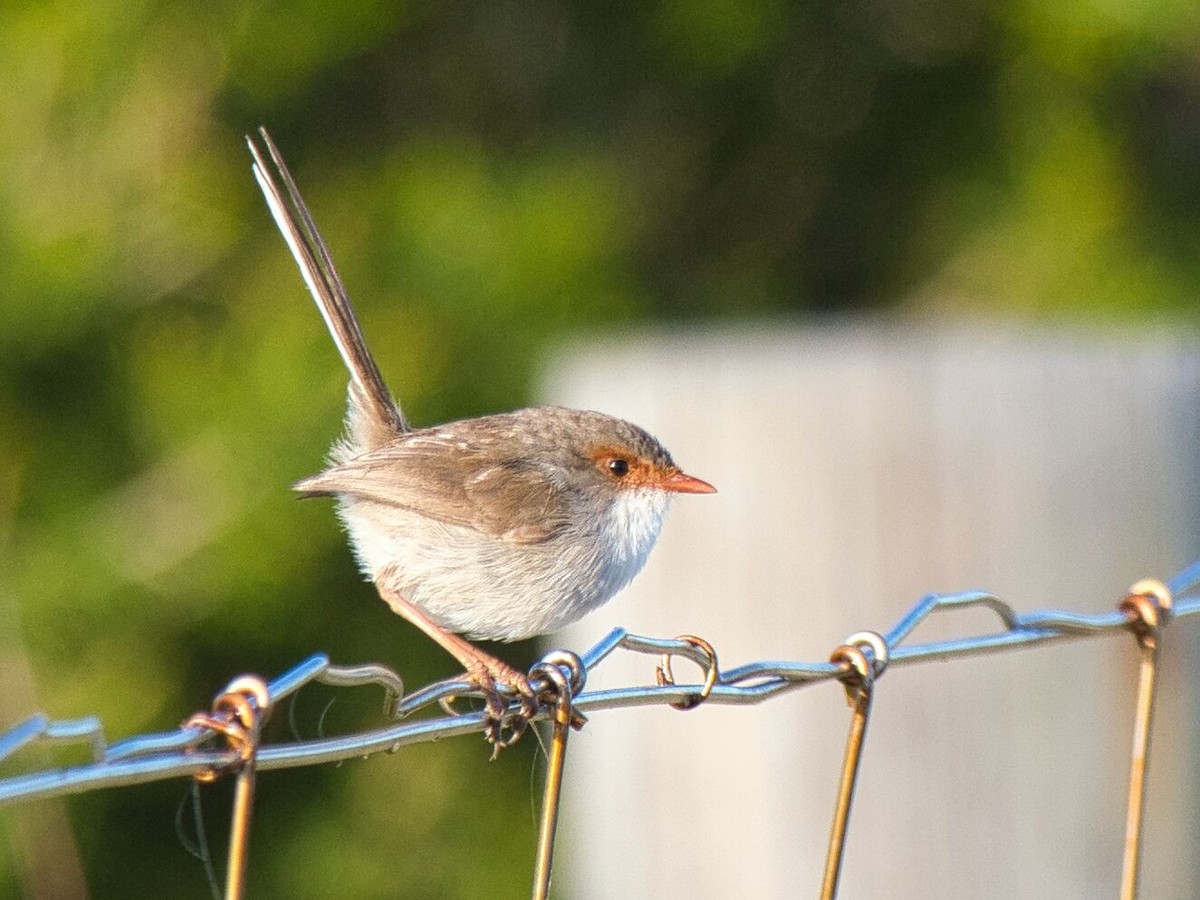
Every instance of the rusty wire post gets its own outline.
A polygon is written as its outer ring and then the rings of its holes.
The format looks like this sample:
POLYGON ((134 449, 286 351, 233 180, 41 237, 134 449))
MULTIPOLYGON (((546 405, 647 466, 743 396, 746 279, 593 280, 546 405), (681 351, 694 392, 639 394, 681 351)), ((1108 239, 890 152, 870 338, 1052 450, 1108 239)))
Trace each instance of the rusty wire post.
POLYGON ((533 900, 546 900, 549 895, 555 841, 568 736, 572 727, 579 728, 587 721, 573 706, 573 697, 583 689, 586 670, 577 655, 558 650, 537 664, 530 672, 531 678, 548 684, 547 691, 553 695, 552 735, 547 767, 537 845, 532 893, 533 900), (570 673, 570 678, 564 671, 565 667, 570 673))
POLYGON ((888 659, 888 647, 883 637, 873 632, 859 632, 851 636, 833 652, 829 660, 845 670, 842 679, 848 702, 853 711, 846 747, 820 896, 824 900, 833 900, 837 893, 849 817, 869 719, 875 679, 885 670, 888 659))
POLYGON ((1141 652, 1133 736, 1120 896, 1122 900, 1133 900, 1138 896, 1145 801, 1145 787, 1148 773, 1152 719, 1156 688, 1161 629, 1166 625, 1172 606, 1172 594, 1165 585, 1155 580, 1143 580, 1134 584, 1118 609, 1128 617, 1141 652))
POLYGON ((227 769, 209 769, 194 776, 199 783, 211 783, 226 772, 237 771, 237 778, 234 794, 224 900, 240 900, 244 897, 246 865, 248 855, 249 833, 254 798, 256 761, 261 728, 270 710, 270 695, 268 685, 259 676, 245 675, 233 680, 214 701, 212 712, 193 715, 183 726, 207 728, 222 735, 237 755, 227 769))

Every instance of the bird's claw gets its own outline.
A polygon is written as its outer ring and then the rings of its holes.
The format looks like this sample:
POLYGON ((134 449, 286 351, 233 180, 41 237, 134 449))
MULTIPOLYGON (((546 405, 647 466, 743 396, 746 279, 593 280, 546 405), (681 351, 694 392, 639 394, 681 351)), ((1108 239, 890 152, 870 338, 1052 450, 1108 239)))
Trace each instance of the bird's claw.
POLYGON ((495 671, 489 668, 481 667, 474 671, 468 671, 468 675, 482 693, 485 703, 484 731, 485 739, 493 745, 492 760, 496 758, 501 750, 515 744, 525 732, 529 724, 541 710, 542 704, 532 688, 526 675, 511 669, 495 671), (518 703, 516 708, 511 708, 514 700, 518 703))

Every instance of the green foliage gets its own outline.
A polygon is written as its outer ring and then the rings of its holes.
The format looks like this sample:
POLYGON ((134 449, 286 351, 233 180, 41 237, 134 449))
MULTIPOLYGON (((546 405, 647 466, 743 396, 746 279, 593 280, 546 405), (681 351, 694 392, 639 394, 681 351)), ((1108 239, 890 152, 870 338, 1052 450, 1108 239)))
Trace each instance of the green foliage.
MULTIPOLYGON (((327 236, 388 380, 417 424, 524 404, 540 349, 574 331, 666 317, 680 320, 889 305, 1117 316, 1193 313, 1200 266, 1200 86, 1195 3, 989 4, 943 0, 791 4, 710 0, 634 5, 340 3, 7 3, 0 15, 0 577, 1 727, 39 708, 61 717, 99 713, 114 736, 168 728, 242 670, 272 675, 317 649, 342 662, 380 658, 417 684, 453 668, 359 583, 328 503, 295 504, 287 485, 317 468, 340 423, 344 372, 254 186, 241 136, 261 123, 271 128, 327 236)), ((532 741, 489 766, 483 745, 463 740, 335 769, 264 776, 250 868, 255 896, 496 897, 525 892, 534 848, 529 802, 532 741)), ((94 897, 206 896, 204 877, 176 839, 173 821, 185 785, 92 794, 67 804, 94 897)), ((24 866, 54 863, 14 853, 0 860, 0 895, 18 894, 24 866)), ((226 805, 209 803, 211 830, 224 828, 226 805)), ((300 726, 315 734, 321 713, 309 709, 300 726)))

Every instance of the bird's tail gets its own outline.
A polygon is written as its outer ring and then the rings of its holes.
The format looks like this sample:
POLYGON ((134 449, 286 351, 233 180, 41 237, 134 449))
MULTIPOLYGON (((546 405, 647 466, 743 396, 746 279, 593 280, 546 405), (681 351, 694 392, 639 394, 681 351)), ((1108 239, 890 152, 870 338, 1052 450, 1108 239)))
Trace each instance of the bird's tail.
POLYGON ((251 135, 246 138, 253 157, 253 172, 274 218, 301 271, 302 276, 320 311, 351 376, 350 391, 351 409, 350 426, 361 449, 370 449, 391 435, 411 430, 398 405, 392 397, 365 342, 352 305, 326 245, 287 167, 265 128, 258 128, 266 156, 251 135))

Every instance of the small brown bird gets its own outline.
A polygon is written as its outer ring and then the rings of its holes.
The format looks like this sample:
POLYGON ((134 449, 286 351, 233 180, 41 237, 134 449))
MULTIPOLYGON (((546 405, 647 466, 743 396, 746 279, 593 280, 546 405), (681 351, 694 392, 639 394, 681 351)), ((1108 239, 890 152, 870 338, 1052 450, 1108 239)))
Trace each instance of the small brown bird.
POLYGON ((294 485, 303 496, 334 496, 361 569, 393 610, 430 636, 461 663, 488 700, 489 738, 499 745, 505 704, 500 688, 516 696, 530 716, 537 708, 526 676, 467 641, 460 632, 477 639, 517 640, 554 631, 604 604, 639 572, 656 541, 673 494, 714 492, 712 485, 682 472, 659 442, 638 426, 601 413, 553 407, 532 408, 412 429, 389 392, 363 338, 356 316, 327 248, 283 160, 265 129, 259 129, 267 156, 249 136, 254 174, 351 375, 345 435, 332 447, 329 468, 294 485), (284 189, 271 174, 270 159, 284 189))

